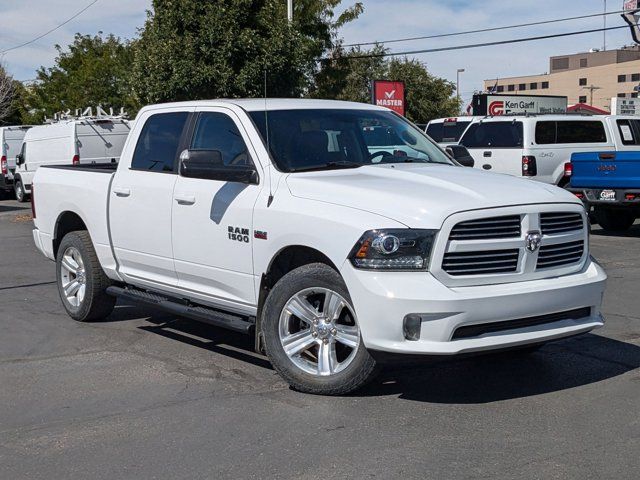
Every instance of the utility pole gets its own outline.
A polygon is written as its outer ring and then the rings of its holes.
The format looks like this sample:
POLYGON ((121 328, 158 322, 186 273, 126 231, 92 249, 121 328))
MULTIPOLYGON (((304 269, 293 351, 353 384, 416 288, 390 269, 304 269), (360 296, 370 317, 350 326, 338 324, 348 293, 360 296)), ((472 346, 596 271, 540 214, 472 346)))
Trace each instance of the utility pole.
POLYGON ((604 12, 603 19, 604 23, 603 36, 603 51, 606 51, 606 38, 607 18, 607 0, 604 0, 604 12))
POLYGON ((593 92, 602 88, 602 87, 595 86, 593 85, 589 85, 591 86, 586 86, 582 88, 590 91, 590 105, 593 106, 593 92))
POLYGON ((465 69, 462 69, 458 68, 456 74, 456 91, 459 108, 461 108, 460 83, 460 74, 465 72, 465 69))
POLYGON ((287 0, 287 7, 288 21, 291 23, 293 20, 293 0, 287 0))

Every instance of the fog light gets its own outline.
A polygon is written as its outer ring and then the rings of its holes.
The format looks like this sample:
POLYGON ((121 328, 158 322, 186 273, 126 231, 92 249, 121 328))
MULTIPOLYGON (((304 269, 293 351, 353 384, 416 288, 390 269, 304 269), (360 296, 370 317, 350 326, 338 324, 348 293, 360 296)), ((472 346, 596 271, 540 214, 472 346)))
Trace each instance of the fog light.
POLYGON ((417 341, 420 339, 420 335, 422 320, 421 316, 414 314, 410 314, 405 316, 403 322, 403 333, 406 340, 413 341, 417 341))

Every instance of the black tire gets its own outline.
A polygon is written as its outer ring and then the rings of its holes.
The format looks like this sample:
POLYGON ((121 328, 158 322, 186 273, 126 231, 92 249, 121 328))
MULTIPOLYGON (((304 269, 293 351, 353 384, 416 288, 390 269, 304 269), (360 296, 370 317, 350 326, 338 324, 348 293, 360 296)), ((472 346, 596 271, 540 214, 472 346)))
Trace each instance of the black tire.
POLYGON ((16 179, 14 185, 14 191, 16 198, 17 202, 23 203, 27 202, 28 198, 28 195, 25 190, 22 182, 21 179, 16 179))
POLYGON ((635 216, 631 211, 622 209, 616 209, 608 207, 597 206, 595 209, 595 216, 598 223, 605 231, 618 232, 622 232, 627 230, 632 226, 635 221, 635 216))
POLYGON ((264 336, 266 352, 276 371, 289 383, 292 388, 301 392, 323 395, 344 395, 362 387, 373 379, 378 371, 376 362, 366 349, 361 340, 351 361, 342 371, 326 376, 313 375, 302 370, 287 356, 281 343, 279 330, 280 316, 287 302, 295 295, 307 289, 319 288, 332 290, 351 304, 350 297, 344 281, 336 271, 325 264, 316 263, 303 266, 291 271, 281 278, 270 292, 265 302, 262 319, 262 331, 264 336))
POLYGON ((70 317, 77 321, 84 322, 102 319, 110 315, 114 308, 116 299, 106 293, 106 289, 113 283, 105 274, 99 262, 90 237, 87 231, 75 231, 66 235, 61 241, 56 258, 56 268, 57 282, 59 294, 64 307, 70 317), (63 279, 63 258, 67 252, 72 252, 71 248, 80 254, 83 266, 83 275, 81 281, 85 287, 84 296, 77 306, 71 304, 64 292, 63 279))

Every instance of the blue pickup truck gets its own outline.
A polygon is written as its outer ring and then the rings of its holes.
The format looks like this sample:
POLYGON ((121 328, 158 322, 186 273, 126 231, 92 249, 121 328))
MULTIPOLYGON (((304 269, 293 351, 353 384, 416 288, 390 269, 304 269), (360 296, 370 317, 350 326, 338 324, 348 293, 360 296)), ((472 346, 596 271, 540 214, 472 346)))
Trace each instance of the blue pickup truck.
POLYGON ((605 231, 624 231, 629 229, 640 215, 640 149, 612 152, 602 152, 574 153, 571 158, 571 165, 568 169, 571 176, 569 190, 583 200, 588 211, 593 212, 596 220, 605 231))

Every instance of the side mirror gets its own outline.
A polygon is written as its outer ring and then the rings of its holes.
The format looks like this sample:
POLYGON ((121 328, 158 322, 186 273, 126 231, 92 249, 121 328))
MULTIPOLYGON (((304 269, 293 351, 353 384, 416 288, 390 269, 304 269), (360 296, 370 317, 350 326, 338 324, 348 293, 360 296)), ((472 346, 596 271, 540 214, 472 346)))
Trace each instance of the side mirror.
POLYGON ((466 147, 459 145, 450 145, 445 148, 446 153, 459 164, 466 167, 472 167, 475 165, 475 161, 468 151, 466 147))
POLYGON ((15 159, 16 161, 16 165, 22 165, 24 162, 24 158, 22 154, 17 154, 15 159))
POLYGON ((258 175, 254 165, 224 165, 221 152, 216 150, 184 150, 180 156, 180 175, 187 178, 193 178, 249 184, 258 184, 258 175))

